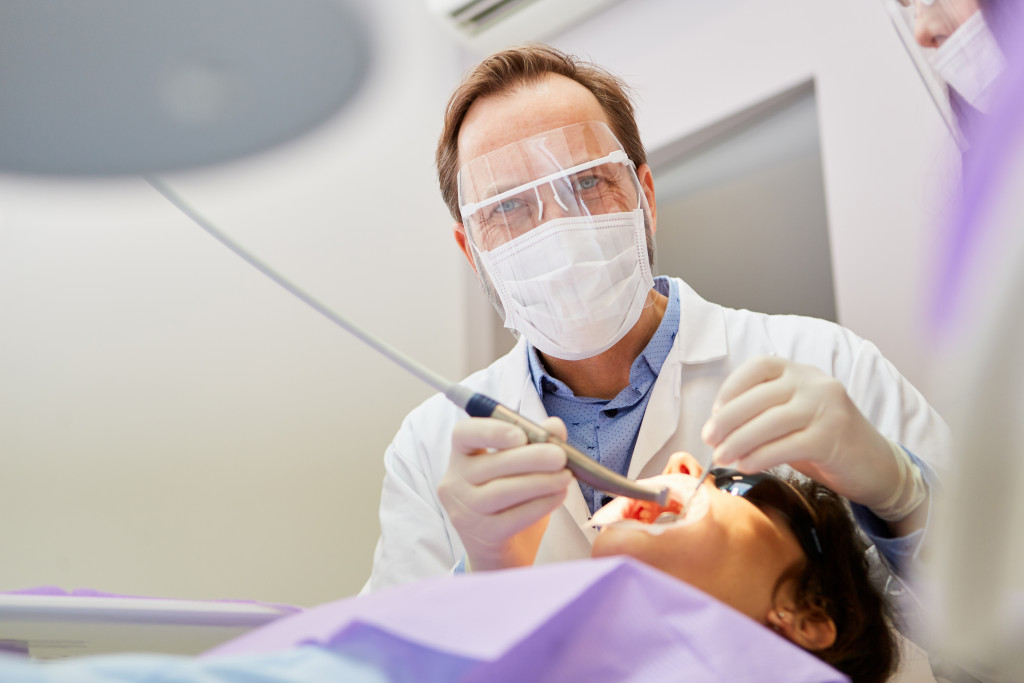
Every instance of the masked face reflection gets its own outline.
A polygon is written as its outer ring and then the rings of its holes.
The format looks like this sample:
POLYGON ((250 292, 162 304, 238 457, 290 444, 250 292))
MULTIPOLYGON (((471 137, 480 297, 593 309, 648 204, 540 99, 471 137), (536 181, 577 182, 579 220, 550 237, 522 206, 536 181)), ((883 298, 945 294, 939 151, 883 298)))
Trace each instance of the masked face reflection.
MULTIPOLYGON (((659 569, 709 594, 763 624, 771 627, 807 649, 821 649, 830 645, 836 636, 832 622, 802 622, 793 593, 795 577, 808 559, 785 517, 770 507, 761 508, 746 499, 717 489, 712 478, 706 481, 707 510, 699 519, 668 527, 658 536, 641 529, 612 525, 603 527, 593 546, 592 556, 627 555, 659 569)), ((665 472, 676 477, 698 477, 703 469, 689 454, 675 454, 665 472)))
MULTIPOLYGON (((928 1, 914 0, 913 5, 915 14, 914 29, 915 40, 924 48, 938 48, 963 24, 980 9, 976 0, 934 0, 928 1)), ((903 0, 909 5, 911 0, 903 0)))

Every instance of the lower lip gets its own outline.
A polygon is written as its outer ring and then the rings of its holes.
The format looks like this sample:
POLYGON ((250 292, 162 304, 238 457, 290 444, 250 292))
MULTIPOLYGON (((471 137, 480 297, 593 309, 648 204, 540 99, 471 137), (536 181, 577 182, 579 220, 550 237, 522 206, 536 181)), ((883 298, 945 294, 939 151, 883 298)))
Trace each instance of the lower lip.
MULTIPOLYGON (((705 517, 709 509, 709 495, 705 486, 700 488, 696 495, 692 495, 696 487, 697 480, 692 477, 672 477, 671 481, 658 482, 670 487, 671 493, 671 498, 677 501, 686 502, 688 506, 685 512, 685 516, 680 516, 668 522, 643 522, 636 519, 622 519, 608 525, 608 528, 639 530, 652 535, 660 535, 666 531, 692 525, 705 517)), ((660 514, 660 509, 655 515, 660 514)))

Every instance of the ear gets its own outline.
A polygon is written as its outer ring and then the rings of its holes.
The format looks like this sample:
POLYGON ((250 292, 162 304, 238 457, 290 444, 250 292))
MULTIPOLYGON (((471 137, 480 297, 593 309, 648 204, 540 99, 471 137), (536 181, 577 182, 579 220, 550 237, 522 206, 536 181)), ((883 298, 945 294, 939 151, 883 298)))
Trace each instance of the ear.
POLYGON ((467 234, 463 224, 456 221, 453 225, 453 233, 455 240, 469 262, 475 273, 476 271, 476 265, 471 252, 467 234))
POLYGON ((835 623, 822 609, 814 607, 797 610, 790 608, 780 607, 776 605, 766 614, 766 620, 770 628, 805 650, 812 651, 825 650, 834 644, 837 634, 835 623))
POLYGON ((667 464, 663 471, 663 474, 688 474, 692 476, 698 477, 702 474, 703 469, 697 460, 691 454, 684 452, 678 452, 671 455, 667 464))
POLYGON ((654 190, 653 176, 650 168, 647 164, 643 164, 637 170, 637 175, 648 204, 651 214, 651 231, 652 235, 656 233, 657 217, 656 202, 654 190))

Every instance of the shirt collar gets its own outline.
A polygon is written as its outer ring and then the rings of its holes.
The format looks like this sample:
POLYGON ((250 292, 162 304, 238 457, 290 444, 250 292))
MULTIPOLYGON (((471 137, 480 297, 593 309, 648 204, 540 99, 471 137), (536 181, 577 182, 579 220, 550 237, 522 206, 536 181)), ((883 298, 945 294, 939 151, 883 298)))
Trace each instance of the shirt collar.
MULTIPOLYGON (((638 385, 647 381, 647 378, 657 376, 667 358, 679 329, 680 315, 680 298, 676 280, 664 276, 655 277, 655 290, 669 298, 661 323, 645 348, 632 364, 630 372, 630 387, 642 394, 644 389, 638 385)), ((540 358, 538 351, 531 345, 527 344, 527 357, 531 380, 538 394, 542 396, 547 392, 567 396, 574 396, 573 392, 564 383, 548 374, 540 358)))

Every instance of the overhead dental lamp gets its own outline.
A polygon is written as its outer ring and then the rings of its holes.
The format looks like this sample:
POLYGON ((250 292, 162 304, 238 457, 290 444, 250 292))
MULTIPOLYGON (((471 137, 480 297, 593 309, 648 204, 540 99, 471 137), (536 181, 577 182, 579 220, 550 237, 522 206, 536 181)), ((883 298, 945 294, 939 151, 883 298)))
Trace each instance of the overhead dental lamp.
POLYGON ((329 119, 351 99, 366 75, 370 47, 360 18, 346 0, 15 0, 4 0, 0 12, 0 172, 54 175, 111 175, 156 173, 228 161, 288 141, 329 119))

